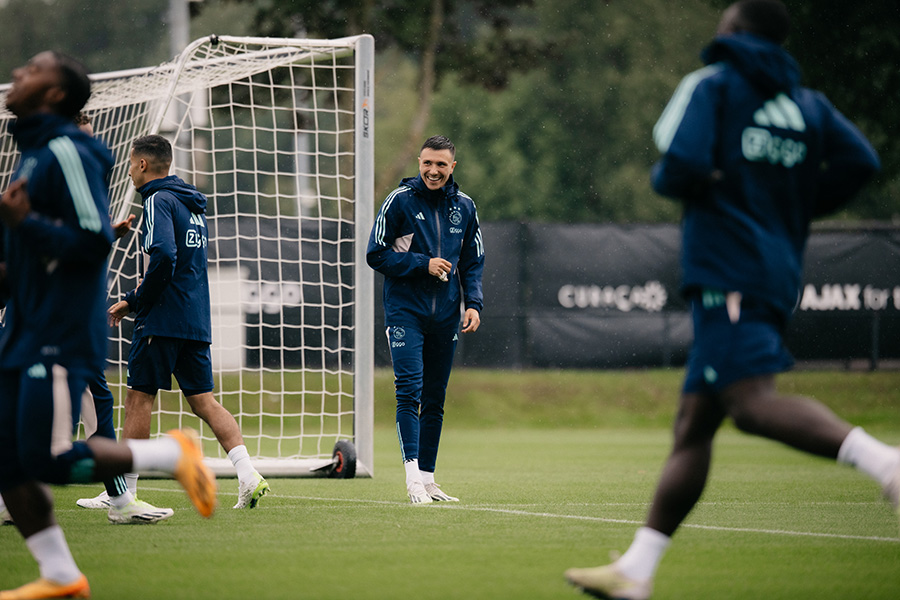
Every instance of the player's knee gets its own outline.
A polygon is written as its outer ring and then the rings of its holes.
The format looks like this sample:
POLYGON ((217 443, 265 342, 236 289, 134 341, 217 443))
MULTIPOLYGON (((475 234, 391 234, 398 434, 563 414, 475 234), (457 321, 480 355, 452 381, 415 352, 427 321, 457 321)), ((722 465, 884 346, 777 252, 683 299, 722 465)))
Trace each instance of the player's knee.
POLYGON ((427 415, 433 417, 442 418, 444 414, 444 402, 440 399, 431 399, 423 396, 421 404, 421 408, 420 412, 423 416, 427 415))
POLYGON ((759 411, 759 406, 751 402, 736 402, 729 406, 728 414, 734 424, 740 431, 752 434, 758 432, 760 428, 761 418, 759 411))

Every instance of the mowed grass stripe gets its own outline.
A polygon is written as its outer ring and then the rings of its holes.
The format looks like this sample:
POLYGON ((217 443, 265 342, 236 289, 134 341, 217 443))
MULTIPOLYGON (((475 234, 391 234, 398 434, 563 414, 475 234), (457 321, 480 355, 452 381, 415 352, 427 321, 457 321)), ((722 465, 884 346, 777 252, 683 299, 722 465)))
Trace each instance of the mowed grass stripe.
MULTIPOLYGON (((406 503, 403 469, 393 427, 378 424, 375 436, 375 477, 354 480, 272 479, 273 491, 255 511, 231 510, 237 491, 236 479, 219 480, 219 510, 210 521, 198 517, 174 481, 141 479, 140 495, 144 500, 177 510, 172 520, 153 526, 113 526, 102 512, 76 508, 75 499, 99 493, 101 485, 54 488, 59 519, 79 564, 90 579, 95 599, 150 598, 205 600, 240 597, 392 600, 403 597, 432 596, 454 600, 580 598, 561 578, 565 568, 606 563, 610 551, 624 551, 643 519, 671 440, 668 423, 644 417, 644 400, 635 405, 615 400, 615 394, 642 387, 668 389, 650 415, 674 412, 678 376, 668 373, 572 374, 568 407, 560 397, 552 400, 566 423, 553 422, 555 407, 530 407, 541 395, 506 396, 495 405, 468 410, 476 396, 461 401, 451 386, 437 478, 448 492, 463 499, 460 504, 413 507, 406 503), (617 407, 610 416, 592 406, 588 392, 617 407), (486 414, 498 424, 483 423, 486 414)), ((896 600, 900 595, 900 563, 897 559, 897 519, 873 482, 852 470, 725 428, 716 442, 711 480, 702 500, 674 540, 657 576, 654 598, 727 598, 735 600, 790 598, 896 600)), ((859 412, 885 442, 900 444, 900 388, 895 374, 847 375, 856 385, 839 386, 843 373, 816 376, 815 388, 846 405, 861 397, 859 412)), ((36 578, 37 569, 15 528, 0 527, 0 589, 36 578)), ((490 388, 500 391, 520 388, 519 373, 494 374, 490 388)), ((379 395, 377 413, 386 420, 391 400, 379 395)), ((457 387, 474 394, 464 370, 457 387)), ((495 397, 488 388, 480 401, 488 405, 495 397)), ((482 384, 491 378, 487 372, 475 374, 482 384)), ((525 385, 540 374, 527 373, 525 385)))

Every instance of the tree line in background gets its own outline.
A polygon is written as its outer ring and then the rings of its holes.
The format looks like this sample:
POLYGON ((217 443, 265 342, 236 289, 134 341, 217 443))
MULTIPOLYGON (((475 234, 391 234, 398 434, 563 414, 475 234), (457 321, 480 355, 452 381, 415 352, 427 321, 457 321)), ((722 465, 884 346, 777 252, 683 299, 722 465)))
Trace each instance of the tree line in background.
MULTIPOLYGON (((331 38, 370 32, 376 39, 376 199, 379 203, 401 178, 415 173, 415 157, 422 139, 437 132, 449 135, 459 147, 457 175, 464 189, 476 199, 482 220, 577 222, 676 222, 681 207, 651 192, 647 174, 658 153, 650 140, 652 127, 682 76, 701 66, 698 52, 713 36, 721 10, 730 0, 602 0, 361 0, 354 2, 315 0, 207 0, 191 3, 191 38, 212 34, 331 38)), ((900 68, 900 5, 894 0, 870 0, 861 4, 832 0, 785 0, 795 20, 787 47, 803 67, 805 85, 822 90, 874 143, 884 161, 882 174, 840 218, 868 220, 900 220, 900 68)), ((167 19, 168 0, 123 3, 116 0, 7 0, 0 9, 0 19, 14 24, 0 40, 0 72, 7 73, 42 49, 57 48, 80 58, 95 72, 154 65, 171 58, 167 19)))

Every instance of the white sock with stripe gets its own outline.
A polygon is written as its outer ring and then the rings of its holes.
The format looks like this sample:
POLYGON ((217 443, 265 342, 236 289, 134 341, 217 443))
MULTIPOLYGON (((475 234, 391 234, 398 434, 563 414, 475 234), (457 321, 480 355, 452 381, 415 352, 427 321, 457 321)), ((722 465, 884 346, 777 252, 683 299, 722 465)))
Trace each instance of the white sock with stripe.
POLYGON ((139 476, 137 473, 125 473, 124 477, 128 491, 135 497, 137 497, 137 484, 139 476))
POLYGON ((131 492, 126 490, 125 492, 117 496, 109 496, 109 501, 112 506, 119 509, 123 508, 130 503, 136 499, 131 492))

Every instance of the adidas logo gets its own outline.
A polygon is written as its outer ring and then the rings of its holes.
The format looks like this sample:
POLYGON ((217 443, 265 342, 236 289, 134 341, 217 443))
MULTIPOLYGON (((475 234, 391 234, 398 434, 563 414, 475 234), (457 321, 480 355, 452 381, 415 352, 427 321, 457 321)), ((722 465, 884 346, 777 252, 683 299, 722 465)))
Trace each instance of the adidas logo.
POLYGON ((800 135, 797 140, 789 136, 780 136, 768 128, 776 128, 801 133, 805 132, 806 126, 802 113, 796 103, 783 93, 779 93, 776 97, 767 101, 753 115, 754 126, 746 127, 742 133, 741 148, 744 158, 752 162, 767 162, 789 168, 804 162, 807 156, 807 146, 800 135))
POLYGON ((454 334, 452 341, 458 341, 459 339, 458 334, 454 334))
POLYGON ((425 220, 425 218, 421 211, 414 217, 418 220, 425 220))
POLYGON ((806 127, 802 114, 796 103, 783 93, 779 93, 776 97, 765 102, 763 106, 754 113, 753 119, 756 124, 763 127, 774 127, 793 130, 799 132, 805 131, 806 127))

